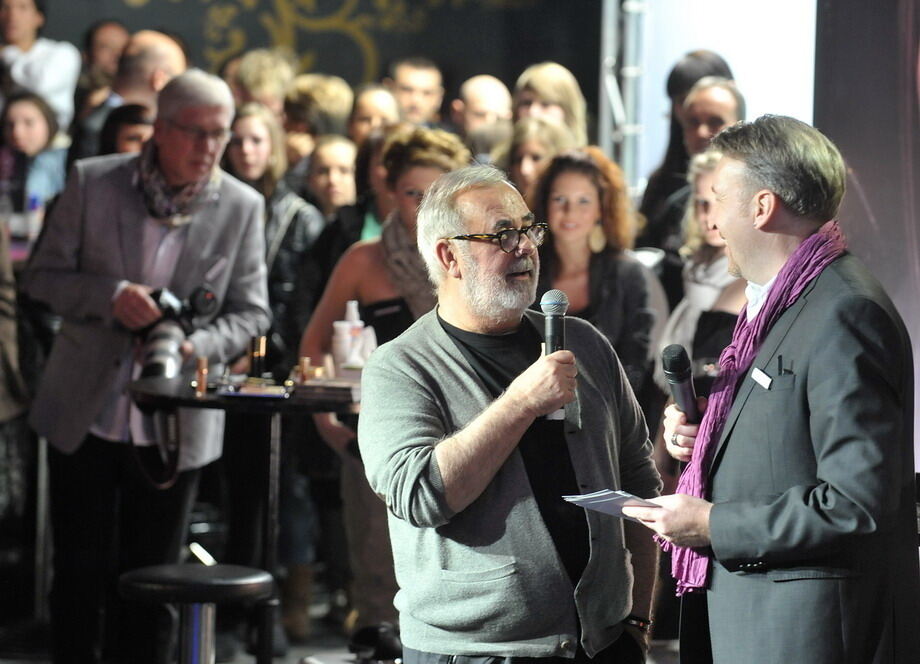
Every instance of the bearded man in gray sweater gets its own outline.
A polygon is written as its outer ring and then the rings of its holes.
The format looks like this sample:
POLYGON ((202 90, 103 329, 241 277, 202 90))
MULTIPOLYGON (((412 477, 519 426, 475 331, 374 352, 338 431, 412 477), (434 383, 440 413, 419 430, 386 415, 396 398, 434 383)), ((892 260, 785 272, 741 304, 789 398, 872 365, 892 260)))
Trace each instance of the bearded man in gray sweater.
POLYGON ((656 563, 655 545, 639 525, 568 504, 560 496, 612 488, 651 498, 661 489, 645 422, 610 342, 588 323, 569 317, 566 332, 568 349, 542 355, 543 315, 527 309, 534 299, 539 265, 537 249, 547 229, 536 221, 518 192, 493 167, 475 166, 445 174, 429 188, 418 212, 418 245, 438 294, 438 306, 395 340, 375 351, 364 371, 358 440, 370 485, 386 501, 399 591, 396 596, 406 664, 482 664, 488 659, 557 661, 644 662, 656 563), (564 418, 545 417, 564 408, 564 418))

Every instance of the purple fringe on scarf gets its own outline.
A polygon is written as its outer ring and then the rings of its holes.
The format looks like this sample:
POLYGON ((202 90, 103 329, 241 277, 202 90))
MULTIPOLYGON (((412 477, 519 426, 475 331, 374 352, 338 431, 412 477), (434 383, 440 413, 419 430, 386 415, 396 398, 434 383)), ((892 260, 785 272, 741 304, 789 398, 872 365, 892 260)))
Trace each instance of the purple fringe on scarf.
MULTIPOLYGON (((681 475, 676 492, 707 499, 707 478, 713 455, 741 381, 751 365, 769 331, 787 308, 793 304, 808 284, 820 274, 825 267, 845 251, 847 243, 836 221, 832 220, 826 223, 798 247, 779 272, 762 309, 753 321, 747 322, 746 307, 739 316, 730 345, 720 355, 720 375, 716 378, 697 437, 691 460, 681 475)), ((708 584, 712 555, 710 549, 680 547, 659 539, 659 544, 672 555, 672 575, 677 581, 677 594, 706 589, 708 584)))

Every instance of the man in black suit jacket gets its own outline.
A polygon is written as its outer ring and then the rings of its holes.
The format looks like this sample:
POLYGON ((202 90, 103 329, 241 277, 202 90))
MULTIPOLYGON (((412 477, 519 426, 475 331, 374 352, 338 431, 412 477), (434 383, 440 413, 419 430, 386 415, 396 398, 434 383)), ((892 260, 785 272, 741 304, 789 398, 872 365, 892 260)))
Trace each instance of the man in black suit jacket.
MULTIPOLYGON (((697 431, 674 406, 666 413, 665 434, 670 453, 683 461, 700 456, 703 498, 679 494, 654 499, 662 508, 627 508, 669 543, 694 549, 709 557, 707 600, 714 662, 865 664, 915 662, 920 644, 920 590, 915 513, 913 434, 913 381, 911 347, 906 329, 888 296, 859 260, 843 251, 770 317, 770 290, 783 283, 786 263, 807 262, 796 249, 830 227, 844 189, 845 169, 837 149, 816 130, 790 118, 767 116, 723 131, 711 146, 724 154, 715 174, 713 219, 727 243, 732 271, 749 281, 747 316, 752 326, 770 320, 749 366, 739 372, 733 399, 711 437, 701 436, 695 449, 697 431)), ((683 652, 682 661, 698 661, 691 652, 683 652)), ((739 345, 741 322, 732 345, 739 345)))

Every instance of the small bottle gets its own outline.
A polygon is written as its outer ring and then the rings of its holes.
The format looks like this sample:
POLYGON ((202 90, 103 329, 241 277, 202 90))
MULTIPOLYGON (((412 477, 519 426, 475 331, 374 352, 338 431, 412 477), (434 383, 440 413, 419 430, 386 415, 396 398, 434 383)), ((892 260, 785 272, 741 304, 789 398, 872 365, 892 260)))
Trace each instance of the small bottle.
POLYGON ((208 371, 208 358, 205 356, 197 356, 196 371, 195 394, 196 398, 204 397, 207 391, 208 371))
POLYGON ((255 336, 250 339, 250 362, 249 377, 262 378, 265 371, 265 361, 267 341, 267 336, 255 336))
POLYGON ((357 300, 349 300, 346 304, 346 308, 345 321, 350 324, 349 329, 350 342, 349 346, 348 355, 351 355, 353 351, 356 347, 360 347, 362 330, 365 324, 360 318, 359 309, 359 304, 357 300))
POLYGON ((313 376, 313 369, 311 366, 311 358, 305 356, 300 358, 298 369, 299 378, 299 382, 302 383, 309 381, 313 376))
POLYGON ((359 304, 357 300, 349 300, 346 304, 346 311, 344 320, 352 322, 360 322, 359 308, 359 304))

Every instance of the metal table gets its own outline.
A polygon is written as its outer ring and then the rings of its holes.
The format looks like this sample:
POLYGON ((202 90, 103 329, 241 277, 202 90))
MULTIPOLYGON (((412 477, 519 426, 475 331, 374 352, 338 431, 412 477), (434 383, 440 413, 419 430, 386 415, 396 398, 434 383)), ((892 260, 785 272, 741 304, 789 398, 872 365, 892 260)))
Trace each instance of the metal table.
MULTIPOLYGON (((308 398, 292 394, 285 398, 242 395, 221 395, 211 391, 197 397, 188 377, 166 378, 155 377, 138 379, 129 386, 129 391, 138 406, 147 409, 173 413, 179 408, 206 408, 270 418, 269 439, 263 442, 269 456, 267 484, 267 499, 262 532, 263 536, 262 567, 273 575, 277 567, 277 548, 281 421, 282 414, 307 414, 317 412, 357 413, 358 404, 308 398)), ((273 596, 259 603, 259 629, 256 658, 257 664, 272 664, 272 637, 276 608, 278 604, 277 584, 273 596)))

